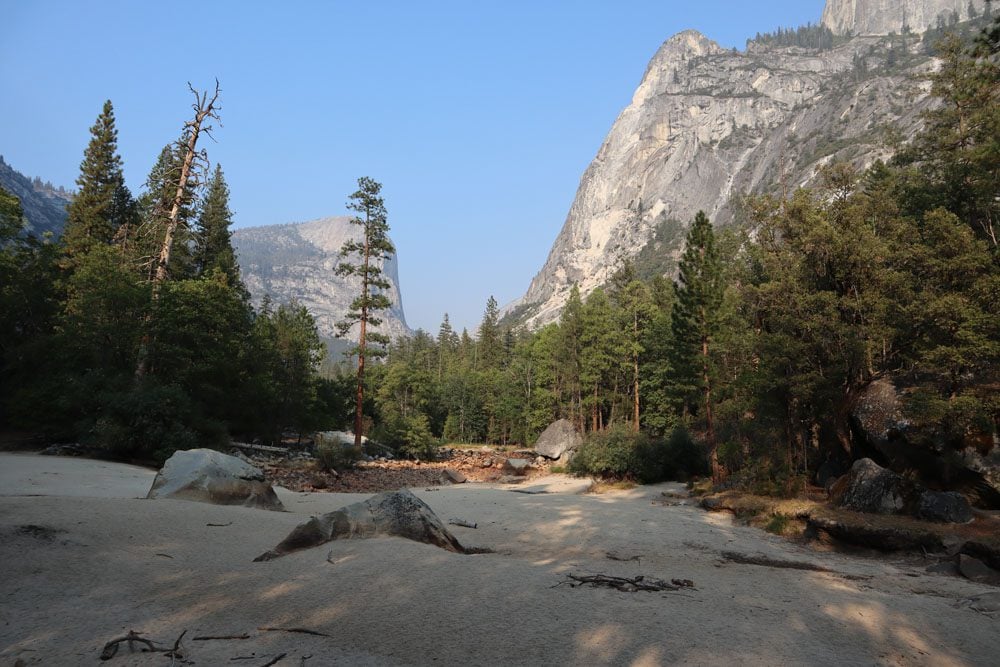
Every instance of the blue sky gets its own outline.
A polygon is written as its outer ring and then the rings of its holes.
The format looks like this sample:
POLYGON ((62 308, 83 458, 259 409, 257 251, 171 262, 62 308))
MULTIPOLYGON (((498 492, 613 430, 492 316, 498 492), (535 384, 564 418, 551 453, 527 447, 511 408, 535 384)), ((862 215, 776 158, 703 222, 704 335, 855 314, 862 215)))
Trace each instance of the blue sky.
POLYGON ((520 0, 301 2, 265 3, 235 0, 174 5, 148 2, 0 0, 0 153, 20 172, 72 187, 91 125, 108 97, 114 102, 128 184, 137 194, 161 147, 176 137, 191 108, 187 81, 201 89, 222 82, 222 125, 205 148, 227 173, 237 227, 301 221, 345 213, 345 201, 362 175, 381 181, 399 257, 404 306, 410 325, 435 332, 446 310, 455 325, 475 330, 490 294, 503 304, 522 295, 543 262, 565 218, 581 176, 621 109, 625 107, 658 45, 678 31, 694 27, 727 47, 741 47, 755 32, 819 21, 824 0, 710 0, 524 1, 520 0))

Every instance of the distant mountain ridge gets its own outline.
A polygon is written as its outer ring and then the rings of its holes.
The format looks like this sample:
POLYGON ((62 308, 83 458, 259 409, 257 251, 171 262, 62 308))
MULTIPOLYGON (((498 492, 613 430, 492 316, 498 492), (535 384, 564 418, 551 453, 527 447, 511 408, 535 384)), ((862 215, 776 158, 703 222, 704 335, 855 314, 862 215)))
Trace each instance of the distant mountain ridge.
MULTIPOLYGON (((346 240, 360 237, 360 228, 349 223, 349 217, 329 217, 308 222, 284 224, 237 229, 233 232, 232 241, 237 254, 243 279, 257 306, 267 294, 276 302, 286 303, 294 299, 306 307, 315 316, 320 334, 327 339, 335 337, 337 322, 344 318, 351 302, 360 292, 359 278, 336 275, 335 270, 340 260, 338 253, 346 240)), ((412 335, 412 331, 406 323, 398 277, 398 263, 394 255, 382 268, 391 285, 388 295, 393 305, 383 318, 383 325, 378 329, 393 338, 412 335)), ((351 333, 356 340, 358 332, 356 326, 351 333)))
MULTIPOLYGON (((635 262, 641 273, 673 274, 687 228, 697 211, 704 210, 715 225, 726 225, 738 218, 743 194, 788 191, 812 183, 823 166, 838 160, 863 168, 892 154, 887 137, 906 142, 921 127, 921 113, 935 103, 924 75, 936 65, 923 53, 916 35, 838 37, 829 49, 749 43, 745 52, 726 49, 695 30, 687 30, 667 39, 651 60, 630 104, 622 111, 583 176, 568 215, 543 267, 532 281, 525 295, 504 308, 505 321, 535 329, 557 319, 575 283, 584 297, 606 283, 623 262, 635 262)), ((892 21, 878 22, 879 17, 907 17, 907 26, 921 31, 937 20, 934 11, 959 11, 962 19, 967 17, 968 0, 829 0, 823 17, 843 35, 893 27, 892 21)))
POLYGON ((40 237, 48 231, 55 237, 61 236, 67 217, 66 206, 71 202, 72 194, 60 188, 56 188, 39 180, 26 177, 11 166, 0 155, 0 185, 19 198, 28 226, 26 232, 40 237))

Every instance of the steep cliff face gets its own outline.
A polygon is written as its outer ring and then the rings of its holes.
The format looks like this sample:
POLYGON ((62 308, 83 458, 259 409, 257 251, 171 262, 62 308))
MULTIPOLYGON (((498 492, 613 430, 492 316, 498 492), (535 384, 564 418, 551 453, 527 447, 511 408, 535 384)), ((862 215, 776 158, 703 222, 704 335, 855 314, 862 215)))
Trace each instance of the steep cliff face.
MULTIPOLYGON (((821 21, 837 35, 886 35, 891 32, 902 33, 905 25, 915 32, 921 32, 936 23, 939 16, 944 16, 946 20, 955 11, 961 21, 968 19, 969 0, 827 0, 821 21)), ((982 13, 985 0, 973 0, 971 4, 977 13, 982 13)))
POLYGON ((67 207, 71 201, 71 195, 66 191, 42 187, 35 181, 26 177, 5 162, 0 155, 0 186, 16 196, 20 200, 27 226, 26 232, 41 237, 47 232, 58 238, 62 233, 67 217, 67 207))
MULTIPOLYGON (((360 293, 359 278, 335 275, 340 249, 349 238, 360 238, 358 226, 349 224, 349 217, 332 217, 305 223, 237 229, 233 234, 233 244, 238 255, 242 276, 257 306, 267 294, 274 302, 285 303, 295 298, 315 316, 320 335, 331 339, 335 334, 336 322, 344 317, 352 300, 360 293)), ((406 323, 399 286, 397 259, 393 256, 382 268, 391 285, 388 295, 393 305, 383 318, 383 325, 378 329, 392 337, 411 335, 406 323)), ((356 338, 358 332, 356 326, 351 333, 356 338)))
MULTIPOLYGON (((619 116, 592 163, 585 172, 564 225, 541 271, 535 276, 525 296, 504 308, 507 318, 534 328, 556 320, 575 282, 584 296, 605 282, 626 261, 656 255, 659 270, 669 272, 679 253, 685 230, 697 211, 704 210, 716 225, 731 223, 740 194, 793 188, 811 183, 822 166, 836 159, 863 167, 891 153, 886 147, 887 127, 907 138, 919 127, 919 115, 928 105, 928 86, 918 76, 933 64, 912 54, 888 66, 889 40, 881 37, 855 37, 826 52, 752 45, 744 52, 728 51, 695 31, 685 31, 667 40, 652 59, 631 103, 619 116)), ((918 51, 917 38, 910 37, 907 49, 918 51)))

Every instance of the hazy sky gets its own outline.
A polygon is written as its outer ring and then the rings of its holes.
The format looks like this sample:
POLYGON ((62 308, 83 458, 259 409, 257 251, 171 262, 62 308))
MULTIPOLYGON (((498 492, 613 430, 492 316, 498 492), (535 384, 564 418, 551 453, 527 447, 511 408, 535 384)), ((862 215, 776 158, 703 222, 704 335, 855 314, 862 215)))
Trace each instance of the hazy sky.
POLYGON ((0 154, 20 172, 72 187, 91 126, 106 98, 114 102, 127 181, 136 195, 162 146, 177 137, 191 109, 187 81, 201 89, 222 82, 222 126, 205 146, 227 175, 237 227, 293 222, 345 214, 345 201, 363 175, 382 181, 399 262, 404 305, 409 324, 435 332, 446 310, 455 325, 475 330, 491 293, 502 305, 522 295, 543 262, 562 225, 583 172, 642 77, 647 63, 662 42, 682 29, 695 28, 727 47, 744 47, 745 39, 759 31, 819 21, 824 0, 585 0, 345 1, 264 3, 243 1, 189 3, 19 0, 0 0, 0 154))

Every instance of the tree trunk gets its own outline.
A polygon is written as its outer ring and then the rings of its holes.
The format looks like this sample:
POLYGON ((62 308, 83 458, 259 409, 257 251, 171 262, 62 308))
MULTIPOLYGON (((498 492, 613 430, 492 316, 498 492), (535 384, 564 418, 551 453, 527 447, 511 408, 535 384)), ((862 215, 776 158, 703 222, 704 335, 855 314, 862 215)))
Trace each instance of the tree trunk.
POLYGON ((168 269, 171 256, 173 240, 179 221, 179 215, 195 158, 197 142, 202 131, 209 131, 209 127, 203 129, 202 125, 206 118, 218 118, 215 106, 220 90, 217 80, 213 97, 209 100, 206 93, 199 94, 191 87, 196 99, 194 120, 188 122, 184 125, 190 131, 182 167, 167 223, 163 242, 155 266, 155 270, 152 277, 152 294, 150 312, 146 317, 145 326, 146 331, 141 339, 135 376, 137 382, 142 380, 149 371, 150 360, 155 343, 155 338, 150 331, 162 284, 169 278, 168 269))
POLYGON ((706 426, 706 440, 709 450, 710 461, 712 472, 713 482, 718 483, 722 480, 722 473, 718 458, 717 442, 715 436, 712 410, 711 387, 709 368, 709 342, 707 337, 702 337, 703 375, 705 408, 706 426))
POLYGON ((366 213, 365 242, 362 275, 362 301, 358 355, 357 389, 356 394, 356 409, 354 430, 355 436, 355 448, 359 453, 362 449, 363 411, 363 390, 366 351, 367 315, 367 303, 369 287, 368 267, 370 254, 369 237, 367 232, 369 220, 366 213))

